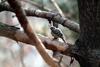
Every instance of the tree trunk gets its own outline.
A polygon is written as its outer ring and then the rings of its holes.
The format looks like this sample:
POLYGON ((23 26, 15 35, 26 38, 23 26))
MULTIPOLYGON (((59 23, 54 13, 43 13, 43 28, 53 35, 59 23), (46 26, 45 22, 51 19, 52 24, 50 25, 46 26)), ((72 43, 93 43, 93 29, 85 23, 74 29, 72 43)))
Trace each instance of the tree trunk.
POLYGON ((72 51, 72 55, 76 58, 75 59, 79 61, 81 67, 100 67, 100 0, 78 0, 79 13, 80 27, 80 34, 79 38, 76 42, 74 47, 72 51))

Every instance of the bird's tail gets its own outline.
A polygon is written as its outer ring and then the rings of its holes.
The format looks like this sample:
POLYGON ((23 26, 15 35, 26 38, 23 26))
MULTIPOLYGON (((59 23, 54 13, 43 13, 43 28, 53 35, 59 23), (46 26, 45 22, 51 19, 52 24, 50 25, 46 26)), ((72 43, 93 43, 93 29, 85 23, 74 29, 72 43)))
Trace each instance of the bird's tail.
POLYGON ((62 39, 66 45, 67 44, 69 47, 69 43, 68 45, 67 42, 65 38, 62 38, 62 39))

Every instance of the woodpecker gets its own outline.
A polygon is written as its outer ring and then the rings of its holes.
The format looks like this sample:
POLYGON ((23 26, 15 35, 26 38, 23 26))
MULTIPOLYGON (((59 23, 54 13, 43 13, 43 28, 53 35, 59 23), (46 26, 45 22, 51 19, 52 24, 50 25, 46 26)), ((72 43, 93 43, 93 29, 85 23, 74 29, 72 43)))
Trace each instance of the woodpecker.
POLYGON ((61 38, 64 42, 66 45, 66 40, 65 40, 63 32, 61 31, 62 30, 53 26, 50 27, 52 36, 54 36, 55 40, 57 38, 61 38))
MULTIPOLYGON (((51 33, 54 38, 52 39, 54 40, 58 40, 56 39, 60 38, 66 43, 65 39, 64 38, 63 32, 58 28, 58 23, 55 23, 50 20, 55 16, 52 17, 52 18, 47 21, 49 21, 51 33)), ((58 64, 60 65, 61 61, 62 61, 63 55, 59 52, 55 50, 53 50, 53 57, 57 58, 55 59, 59 58, 58 64)))

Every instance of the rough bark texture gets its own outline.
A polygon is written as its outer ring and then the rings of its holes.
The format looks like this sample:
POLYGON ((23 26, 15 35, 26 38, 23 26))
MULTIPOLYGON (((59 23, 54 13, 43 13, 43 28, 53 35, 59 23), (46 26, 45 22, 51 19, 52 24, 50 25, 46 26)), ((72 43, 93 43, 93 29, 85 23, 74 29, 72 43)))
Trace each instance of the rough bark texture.
MULTIPOLYGON (((62 25, 65 27, 69 28, 69 29, 74 31, 78 33, 80 32, 79 24, 73 21, 68 19, 69 18, 65 18, 61 16, 58 15, 60 14, 51 12, 37 10, 25 10, 26 15, 29 16, 39 17, 44 18, 49 20, 53 20, 52 21, 62 25)), ((3 11, 10 11, 14 12, 14 11, 9 5, 5 4, 0 4, 0 12, 3 11)))
POLYGON ((78 0, 79 12, 80 28, 80 36, 78 40, 76 41, 75 46, 72 52, 74 57, 78 60, 81 66, 82 67, 100 67, 100 0, 78 0))

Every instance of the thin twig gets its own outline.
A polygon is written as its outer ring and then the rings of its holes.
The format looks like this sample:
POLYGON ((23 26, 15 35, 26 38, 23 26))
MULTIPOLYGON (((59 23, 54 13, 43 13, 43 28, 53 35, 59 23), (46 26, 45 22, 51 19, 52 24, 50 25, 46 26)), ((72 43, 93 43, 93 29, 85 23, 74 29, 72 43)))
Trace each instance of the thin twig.
POLYGON ((19 1, 15 0, 7 0, 10 5, 13 9, 16 14, 17 17, 20 23, 27 35, 31 40, 33 43, 34 44, 35 42, 35 46, 40 54, 47 64, 51 66, 52 67, 57 67, 57 65, 53 60, 48 54, 45 49, 42 42, 41 41, 35 33, 35 32, 32 31, 32 28, 31 28, 25 15, 25 12, 22 8, 19 1))
POLYGON ((65 17, 62 11, 58 5, 55 0, 51 0, 51 1, 54 5, 62 17, 65 17))

